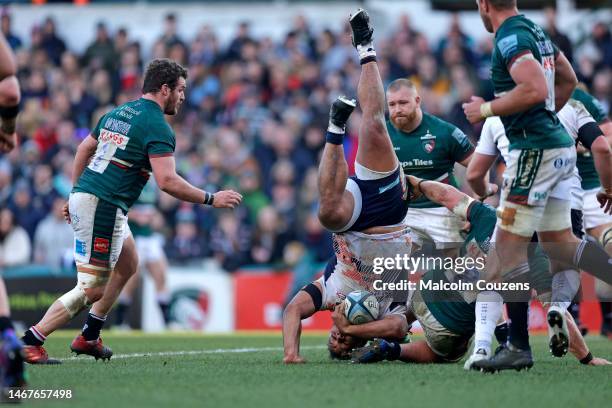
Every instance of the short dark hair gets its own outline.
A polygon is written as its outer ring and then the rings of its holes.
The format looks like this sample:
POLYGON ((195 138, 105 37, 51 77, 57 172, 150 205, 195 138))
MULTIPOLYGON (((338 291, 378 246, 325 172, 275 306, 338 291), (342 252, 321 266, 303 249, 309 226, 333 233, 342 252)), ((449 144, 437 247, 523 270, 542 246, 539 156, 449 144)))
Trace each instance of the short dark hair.
POLYGON ((400 78, 393 81, 389 84, 387 88, 387 92, 392 91, 397 91, 402 88, 405 87, 411 89, 416 90, 416 88, 414 84, 411 80, 404 78, 400 78))
POLYGON ((148 64, 145 74, 142 90, 142 94, 151 93, 156 93, 160 91, 162 86, 165 84, 172 90, 174 90, 180 77, 187 79, 188 75, 187 70, 175 61, 163 58, 165 59, 155 59, 148 64))
POLYGON ((507 9, 513 8, 517 6, 517 4, 516 0, 489 0, 491 6, 498 10, 507 9))

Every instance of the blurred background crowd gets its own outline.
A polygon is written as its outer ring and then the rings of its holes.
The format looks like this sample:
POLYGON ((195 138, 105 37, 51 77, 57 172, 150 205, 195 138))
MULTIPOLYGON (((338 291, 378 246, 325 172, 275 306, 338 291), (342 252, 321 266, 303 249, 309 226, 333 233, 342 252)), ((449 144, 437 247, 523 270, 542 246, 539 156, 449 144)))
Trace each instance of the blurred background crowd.
MULTIPOLYGON (((228 272, 247 265, 291 266, 299 259, 321 262, 331 255, 331 237, 317 221, 317 165, 324 141, 330 103, 339 94, 354 95, 360 70, 346 25, 313 31, 304 16, 296 15, 281 41, 253 35, 247 20, 236 27, 234 39, 222 45, 211 26, 204 26, 188 38, 177 34, 180 21, 174 14, 168 14, 152 49, 144 49, 130 34, 129 27, 111 31, 102 20, 94 27, 96 38, 83 53, 76 53, 67 46, 51 17, 30 28, 30 38, 20 38, 12 32, 10 10, 1 13, 1 28, 17 55, 22 102, 18 126, 21 146, 0 160, 0 267, 37 263, 58 267, 70 263, 73 230, 63 221, 61 209, 70 191, 73 159, 76 147, 103 114, 115 106, 139 97, 142 75, 148 59, 168 56, 189 68, 187 98, 178 115, 169 119, 177 135, 177 169, 190 183, 210 191, 231 187, 244 194, 244 203, 237 212, 213 212, 203 206, 181 203, 151 186, 145 200, 157 207, 156 215, 150 219, 151 225, 164 239, 169 262, 181 265, 215 257, 228 272)), ((411 78, 420 90, 425 110, 459 126, 476 144, 480 129, 467 123, 460 105, 474 94, 492 99, 489 72, 492 44, 490 36, 475 39, 464 33, 457 17, 453 17, 444 38, 435 42, 413 27, 409 14, 398 16, 390 35, 376 39, 379 64, 385 83, 401 77, 411 78)), ((593 25, 586 37, 572 43, 555 21, 555 11, 547 9, 545 27, 572 62, 580 79, 608 110, 611 101, 612 35, 604 21, 593 25)), ((345 146, 348 162, 354 161, 359 114, 354 114, 345 146)))

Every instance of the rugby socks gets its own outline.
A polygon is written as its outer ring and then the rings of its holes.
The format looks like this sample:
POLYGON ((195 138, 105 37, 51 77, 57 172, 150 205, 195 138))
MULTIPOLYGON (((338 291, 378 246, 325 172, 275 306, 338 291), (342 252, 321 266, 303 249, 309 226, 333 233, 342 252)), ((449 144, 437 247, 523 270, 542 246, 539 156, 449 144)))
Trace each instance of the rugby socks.
POLYGON ((356 47, 359 55, 361 65, 371 62, 376 61, 376 52, 374 49, 373 42, 362 45, 358 44, 356 47))
POLYGON ((84 340, 91 341, 96 340, 100 337, 100 332, 106 320, 106 316, 102 317, 93 314, 93 313, 89 312, 86 322, 83 328, 82 335, 86 339, 84 340))
POLYGON ((580 285, 580 274, 575 270, 570 269, 555 273, 552 279, 552 292, 551 305, 558 306, 563 310, 567 310, 579 289, 580 285))
POLYGON ((169 295, 166 293, 161 293, 157 295, 157 302, 161 312, 164 320, 164 324, 167 325, 169 321, 169 306, 170 302, 169 295))
POLYGON ((603 247, 598 243, 590 239, 585 239, 579 243, 574 256, 574 264, 577 268, 588 272, 594 276, 609 284, 612 284, 612 260, 603 247))
POLYGON ((22 342, 26 345, 37 346, 42 346, 47 337, 41 333, 34 325, 27 330, 25 332, 22 338, 22 342))
POLYGON ((507 343, 509 330, 508 323, 504 321, 504 322, 496 326, 494 333, 497 341, 499 345, 504 345, 507 343))
POLYGON ((0 319, 0 332, 2 332, 9 329, 14 329, 11 319, 7 316, 1 316, 0 319))
POLYGON ((528 328, 528 302, 511 302, 506 304, 507 311, 510 322, 509 325, 509 329, 508 342, 515 347, 521 350, 530 350, 528 328))
POLYGON ((475 312, 476 316, 474 340, 474 353, 483 348, 487 355, 491 356, 491 350, 492 338, 496 328, 497 323, 501 317, 502 314, 503 300, 500 294, 494 291, 485 291, 479 293, 476 300, 476 305, 475 312))
POLYGON ((131 305, 131 300, 123 299, 120 298, 116 308, 116 320, 115 324, 116 326, 120 326, 124 323, 130 307, 131 305))
POLYGON ((605 330, 610 331, 612 330, 612 302, 608 300, 609 301, 600 301, 600 306, 602 315, 603 323, 601 329, 603 335, 607 334, 605 330))
POLYGON ((396 342, 382 340, 380 343, 381 350, 385 357, 385 359, 390 361, 397 360, 400 358, 401 351, 401 347, 400 343, 396 342))

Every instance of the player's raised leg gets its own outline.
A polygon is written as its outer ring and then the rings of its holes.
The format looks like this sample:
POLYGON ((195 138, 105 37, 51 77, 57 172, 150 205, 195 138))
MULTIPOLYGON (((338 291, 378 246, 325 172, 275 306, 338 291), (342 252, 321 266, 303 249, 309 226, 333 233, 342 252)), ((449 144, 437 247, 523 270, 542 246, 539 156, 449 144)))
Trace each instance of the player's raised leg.
POLYGON ((397 168, 397 159, 386 128, 384 112, 385 112, 385 94, 384 89, 376 60, 376 53, 373 46, 373 31, 367 11, 360 9, 350 16, 350 24, 352 31, 352 41, 359 54, 361 69, 361 73, 358 85, 358 100, 363 113, 359 134, 359 143, 356 160, 356 164, 375 172, 391 172, 397 168))

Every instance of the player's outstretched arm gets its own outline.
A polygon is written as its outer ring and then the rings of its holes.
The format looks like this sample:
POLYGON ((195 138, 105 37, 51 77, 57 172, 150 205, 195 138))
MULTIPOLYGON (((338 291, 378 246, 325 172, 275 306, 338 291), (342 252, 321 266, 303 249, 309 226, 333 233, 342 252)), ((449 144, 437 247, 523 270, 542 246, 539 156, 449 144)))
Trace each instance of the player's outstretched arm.
POLYGON ((570 98, 578 83, 578 80, 569 60, 565 56, 565 55, 560 51, 555 61, 555 109, 557 113, 563 108, 570 98))
POLYGON ((400 340, 404 339, 409 329, 405 315, 393 314, 386 316, 382 319, 372 321, 358 325, 352 325, 345 316, 344 309, 344 303, 339 303, 332 314, 332 319, 338 329, 342 334, 364 339, 381 338, 395 340, 400 340))
POLYGON ((488 172, 490 168, 496 160, 497 156, 484 154, 476 152, 473 155, 467 168, 466 179, 468 183, 476 195, 481 199, 488 197, 495 193, 497 185, 492 185, 486 180, 488 172))
POLYGON ((569 351, 583 364, 596 366, 603 365, 608 365, 612 364, 611 362, 603 358, 593 357, 590 352, 582 335, 573 318, 570 313, 566 311, 566 316, 570 337, 569 351))
POLYGON ((286 307, 283 313, 283 324, 282 324, 284 351, 284 363, 292 364, 293 363, 303 363, 306 361, 299 355, 299 350, 301 331, 301 320, 312 316, 316 311, 313 299, 309 294, 302 290, 300 290, 286 307))
POLYGON ((177 174, 174 156, 164 156, 162 157, 151 157, 150 161, 154 176, 157 183, 161 190, 180 200, 200 204, 209 204, 216 208, 234 208, 239 205, 242 199, 242 195, 232 190, 225 190, 212 194, 193 186, 177 174))
MULTIPOLYGON (((421 179, 413 176, 407 176, 408 180, 416 194, 424 194, 428 199, 441 205, 452 211, 453 211, 462 200, 470 200, 469 196, 452 186, 442 183, 434 181, 421 179)), ((495 184, 491 186, 497 187, 495 184)))

